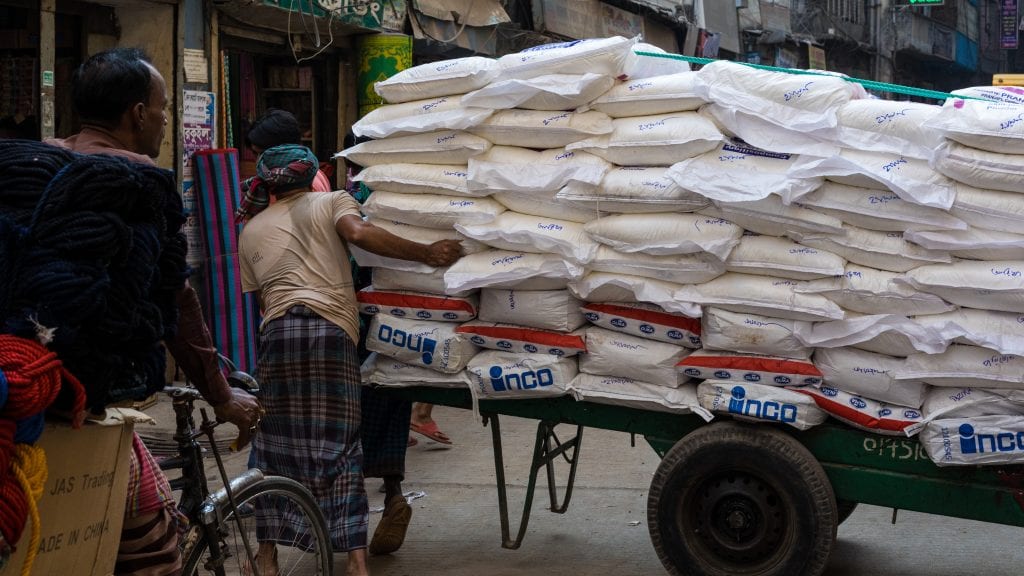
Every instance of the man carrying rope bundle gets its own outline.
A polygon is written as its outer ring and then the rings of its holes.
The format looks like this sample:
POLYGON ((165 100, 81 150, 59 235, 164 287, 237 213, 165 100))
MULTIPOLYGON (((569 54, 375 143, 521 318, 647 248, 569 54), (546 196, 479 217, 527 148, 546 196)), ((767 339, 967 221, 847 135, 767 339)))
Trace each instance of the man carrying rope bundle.
MULTIPOLYGON (((84 154, 107 154, 151 166, 159 153, 167 121, 166 108, 168 101, 164 79, 140 49, 117 48, 96 54, 82 64, 72 78, 72 100, 83 127, 79 133, 64 140, 48 140, 51 144, 84 154)), ((133 443, 127 506, 116 570, 117 575, 162 575, 180 573, 180 555, 177 544, 180 520, 168 481, 137 434, 133 443)), ((254 396, 229 386, 220 368, 217 352, 205 323, 196 293, 186 282, 177 293, 179 317, 176 335, 165 343, 178 365, 213 407, 217 417, 245 430, 256 424, 262 409, 254 396)))

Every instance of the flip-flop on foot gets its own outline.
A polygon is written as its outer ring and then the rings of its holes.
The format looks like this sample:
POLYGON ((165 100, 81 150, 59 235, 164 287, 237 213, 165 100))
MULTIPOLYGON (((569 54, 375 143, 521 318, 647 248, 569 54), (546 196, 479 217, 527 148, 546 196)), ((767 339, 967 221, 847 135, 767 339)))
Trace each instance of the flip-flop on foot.
POLYGON ((436 422, 431 421, 424 424, 410 423, 410 430, 442 444, 451 445, 452 443, 451 439, 445 434, 439 430, 436 422))

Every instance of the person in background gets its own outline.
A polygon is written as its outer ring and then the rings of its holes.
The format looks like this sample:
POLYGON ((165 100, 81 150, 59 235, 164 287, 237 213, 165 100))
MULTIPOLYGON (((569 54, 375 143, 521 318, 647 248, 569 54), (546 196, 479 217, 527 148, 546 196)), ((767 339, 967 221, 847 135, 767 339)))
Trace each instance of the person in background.
MULTIPOLYGON (((387 257, 415 260, 433 266, 449 266, 461 256, 461 244, 451 239, 424 245, 401 238, 362 220, 357 202, 346 192, 310 194, 318 160, 307 147, 285 144, 265 150, 257 161, 257 176, 276 201, 254 214, 240 233, 239 250, 243 291, 256 293, 265 312, 260 329, 256 377, 261 381, 261 397, 266 413, 252 447, 255 465, 266 472, 292 477, 310 488, 327 517, 332 544, 336 552, 348 552, 347 575, 366 575, 368 507, 362 472, 363 458, 360 437, 361 413, 361 386, 358 353, 359 322, 347 243, 387 257)), ((275 574, 276 542, 260 539, 260 526, 271 513, 256 505, 261 573, 275 574)))
MULTIPOLYGON (((165 81, 142 50, 132 48, 117 48, 94 54, 73 73, 71 89, 72 101, 83 127, 79 133, 63 140, 51 139, 46 142, 84 154, 107 154, 150 165, 159 154, 168 120, 166 110, 168 99, 165 81)), ((168 480, 136 433, 131 453, 127 505, 115 572, 119 575, 144 574, 154 576, 180 573, 180 553, 178 549, 178 531, 181 521, 168 480)), ((243 429, 253 427, 259 418, 261 408, 255 397, 243 391, 229 387, 223 373, 195 291, 186 282, 177 295, 179 318, 176 336, 165 345, 187 377, 200 391, 219 417, 243 429)))

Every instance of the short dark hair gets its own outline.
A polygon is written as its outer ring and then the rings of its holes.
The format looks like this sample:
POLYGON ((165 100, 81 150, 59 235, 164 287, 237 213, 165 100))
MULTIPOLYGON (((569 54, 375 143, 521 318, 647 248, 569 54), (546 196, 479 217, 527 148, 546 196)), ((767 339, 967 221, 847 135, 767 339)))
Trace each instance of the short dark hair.
POLYGON ((290 144, 301 145, 302 132, 298 121, 294 115, 286 110, 272 108, 267 110, 265 114, 253 122, 245 136, 248 144, 265 150, 279 145, 290 144))
POLYGON ((74 107, 82 121, 95 123, 110 127, 116 126, 124 112, 139 102, 149 103, 152 80, 150 61, 144 51, 138 48, 114 48, 94 54, 78 67, 72 77, 71 97, 74 107))

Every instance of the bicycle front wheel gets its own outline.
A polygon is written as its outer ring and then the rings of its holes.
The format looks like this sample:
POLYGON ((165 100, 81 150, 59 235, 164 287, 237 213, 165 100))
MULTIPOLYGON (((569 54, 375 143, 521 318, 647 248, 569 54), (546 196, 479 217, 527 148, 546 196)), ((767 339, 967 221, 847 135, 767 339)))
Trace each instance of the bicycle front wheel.
POLYGON ((190 539, 183 553, 184 563, 183 576, 203 576, 212 574, 227 576, 253 576, 266 574, 293 574, 330 576, 333 566, 333 552, 323 515, 309 490, 293 480, 281 477, 270 476, 243 488, 234 494, 239 514, 234 514, 229 503, 223 504, 219 509, 216 544, 221 553, 211 551, 209 538, 202 531, 190 533, 190 539), (269 557, 256 558, 261 543, 266 547, 273 542, 276 552, 269 557), (275 559, 277 570, 271 568, 275 559))

